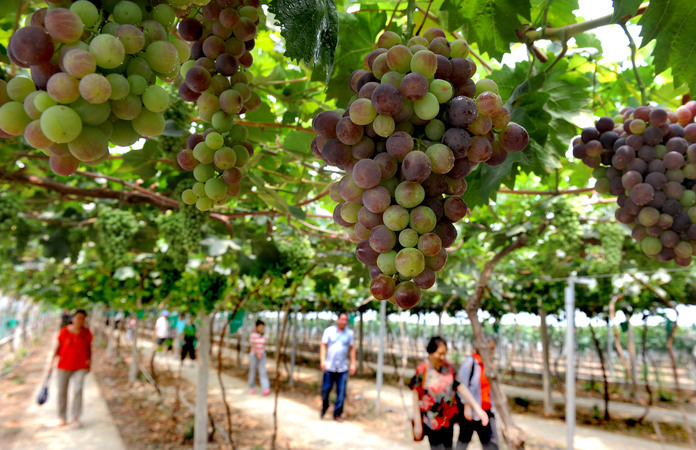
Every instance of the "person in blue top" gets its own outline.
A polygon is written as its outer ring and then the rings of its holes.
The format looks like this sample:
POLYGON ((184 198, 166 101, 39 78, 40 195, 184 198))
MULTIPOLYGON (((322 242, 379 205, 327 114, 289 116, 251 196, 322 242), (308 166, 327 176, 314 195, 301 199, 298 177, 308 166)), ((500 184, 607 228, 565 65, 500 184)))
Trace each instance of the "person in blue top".
POLYGON ((341 423, 345 397, 348 374, 354 375, 356 371, 356 353, 354 343, 353 331, 347 328, 348 318, 347 313, 340 313, 336 325, 327 328, 324 332, 320 347, 320 363, 323 374, 322 389, 322 408, 320 418, 324 416, 329 407, 329 396, 335 383, 336 387, 336 400, 334 408, 334 420, 341 423))

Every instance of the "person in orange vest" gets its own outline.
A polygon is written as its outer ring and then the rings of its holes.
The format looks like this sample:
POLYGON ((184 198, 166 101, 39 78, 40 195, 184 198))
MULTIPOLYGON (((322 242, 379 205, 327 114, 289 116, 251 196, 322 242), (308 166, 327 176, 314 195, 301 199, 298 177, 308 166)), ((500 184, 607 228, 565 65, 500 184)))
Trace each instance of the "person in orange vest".
MULTIPOLYGON (((488 424, 484 425, 480 416, 475 409, 460 395, 460 399, 465 408, 460 417, 460 431, 456 450, 466 450, 475 430, 478 434, 483 450, 498 450, 498 437, 495 418, 495 406, 492 399, 490 389, 490 383, 486 376, 484 366, 477 348, 475 353, 465 359, 458 372, 458 381, 469 389, 476 402, 488 417, 488 424)), ((493 354, 496 346, 495 337, 486 334, 485 338, 488 344, 491 354, 493 354)))

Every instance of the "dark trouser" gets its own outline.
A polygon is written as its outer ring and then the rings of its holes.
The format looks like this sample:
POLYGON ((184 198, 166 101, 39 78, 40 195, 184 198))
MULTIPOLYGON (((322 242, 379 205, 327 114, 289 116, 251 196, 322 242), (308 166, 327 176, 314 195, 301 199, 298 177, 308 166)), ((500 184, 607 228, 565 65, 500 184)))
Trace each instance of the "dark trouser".
POLYGON ((195 339, 185 339, 181 349, 181 360, 183 361, 186 357, 187 353, 191 359, 194 360, 196 359, 195 349, 194 342, 195 339))
POLYGON ((334 410, 334 417, 340 417, 343 411, 345 396, 348 372, 333 372, 325 371, 323 375, 322 388, 322 416, 325 414, 329 407, 329 396, 334 384, 336 384, 336 400, 334 410))
POLYGON ((435 430, 430 429, 427 425, 423 425, 423 429, 424 433, 428 438, 431 450, 451 450, 453 441, 453 429, 452 425, 435 430))
POLYGON ((498 438, 495 420, 495 417, 490 410, 486 411, 489 418, 489 423, 486 427, 482 426, 480 421, 476 421, 460 420, 460 431, 456 450, 466 450, 475 430, 479 437, 483 450, 498 450, 498 438))

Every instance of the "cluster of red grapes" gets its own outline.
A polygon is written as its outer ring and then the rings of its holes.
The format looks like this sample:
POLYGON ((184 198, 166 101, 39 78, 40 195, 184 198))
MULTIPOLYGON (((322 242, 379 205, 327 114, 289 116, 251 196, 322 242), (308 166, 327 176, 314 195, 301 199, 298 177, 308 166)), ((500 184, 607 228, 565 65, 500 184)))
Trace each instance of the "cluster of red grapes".
POLYGON ((235 196, 240 192, 241 170, 253 153, 253 147, 247 140, 248 133, 243 125, 234 124, 234 116, 258 108, 261 103, 260 96, 249 87, 250 72, 246 71, 254 62, 250 51, 254 48, 259 20, 259 0, 214 0, 202 7, 199 13, 181 20, 178 26, 179 35, 187 41, 192 42, 191 59, 182 65, 181 72, 184 80, 179 87, 179 96, 186 101, 196 102, 201 119, 212 126, 203 135, 193 134, 187 139, 187 147, 180 152, 177 158, 180 166, 186 170, 192 170, 197 184, 182 193, 182 200, 188 204, 194 204, 201 210, 209 210, 212 206, 225 204, 230 196, 235 196))
POLYGON ((599 193, 609 193, 616 196, 619 207, 615 212, 616 219, 632 228, 632 237, 639 242, 644 253, 663 262, 674 260, 679 266, 689 266, 696 251, 696 125, 693 121, 696 114, 696 101, 692 101, 674 111, 651 106, 627 107, 616 118, 601 117, 593 127, 583 129, 580 137, 573 142, 573 155, 595 170, 594 175, 597 180, 595 188, 599 193))
POLYGON ((27 143, 49 155, 50 168, 57 174, 70 175, 76 171, 80 163, 96 165, 109 157, 109 142, 122 146, 130 146, 143 136, 156 136, 164 132, 165 122, 163 113, 169 105, 169 96, 164 89, 156 84, 156 77, 168 83, 178 78, 180 62, 188 59, 190 51, 188 45, 168 32, 176 19, 176 11, 165 2, 154 6, 123 0, 104 2, 100 10, 87 0, 77 0, 68 8, 58 7, 42 8, 33 13, 27 25, 17 30, 9 40, 8 55, 15 65, 29 69, 31 78, 19 76, 0 86, 0 128, 4 137, 23 136, 27 143))
POLYGON ((506 158, 508 152, 522 151, 528 143, 528 135, 524 128, 510 121, 509 111, 504 107, 495 82, 485 79, 475 82, 471 78, 476 71, 476 64, 468 57, 469 49, 465 40, 448 41, 440 28, 431 28, 403 45, 400 35, 389 31, 382 33, 375 49, 364 58, 364 68, 352 73, 349 86, 355 94, 345 110, 325 111, 314 117, 313 128, 318 134, 312 143, 313 155, 349 173, 331 186, 330 197, 338 203, 333 214, 335 223, 351 229, 350 235, 357 243, 357 259, 369 267, 372 295, 379 300, 389 300, 402 308, 411 308, 420 302, 421 289, 430 289, 447 260, 447 250, 457 238, 455 223, 467 215, 468 207, 461 197, 468 187, 465 178, 480 163, 499 166, 506 158))

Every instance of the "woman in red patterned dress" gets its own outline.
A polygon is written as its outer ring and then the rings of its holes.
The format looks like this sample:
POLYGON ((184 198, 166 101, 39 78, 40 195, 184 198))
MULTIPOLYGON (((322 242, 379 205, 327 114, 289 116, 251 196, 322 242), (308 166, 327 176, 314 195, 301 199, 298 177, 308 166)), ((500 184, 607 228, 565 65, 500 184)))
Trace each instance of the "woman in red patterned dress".
POLYGON ((482 421, 483 426, 488 417, 473 398, 470 392, 465 386, 457 382, 455 368, 446 360, 447 344, 441 337, 437 336, 430 339, 427 349, 428 357, 417 366, 415 374, 408 384, 413 391, 414 417, 414 436, 419 437, 424 435, 428 436, 431 449, 440 450, 451 450, 453 442, 453 427, 457 410, 456 393, 459 392, 461 396, 467 403, 472 405, 482 421))

